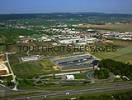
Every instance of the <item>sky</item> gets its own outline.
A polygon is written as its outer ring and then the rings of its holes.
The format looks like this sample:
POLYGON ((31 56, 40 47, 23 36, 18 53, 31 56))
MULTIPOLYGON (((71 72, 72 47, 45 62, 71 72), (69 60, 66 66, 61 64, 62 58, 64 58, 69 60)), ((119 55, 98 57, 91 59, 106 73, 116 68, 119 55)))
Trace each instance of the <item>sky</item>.
POLYGON ((0 0, 0 14, 8 14, 25 13, 45 13, 62 12, 94 12, 111 13, 121 13, 132 14, 132 0, 0 0))

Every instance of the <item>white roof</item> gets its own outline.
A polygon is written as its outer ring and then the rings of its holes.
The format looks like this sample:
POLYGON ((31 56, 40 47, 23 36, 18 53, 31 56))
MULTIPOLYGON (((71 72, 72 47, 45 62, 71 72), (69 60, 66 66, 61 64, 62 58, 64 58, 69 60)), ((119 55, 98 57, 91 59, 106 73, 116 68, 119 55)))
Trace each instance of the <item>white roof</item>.
POLYGON ((34 56, 29 56, 23 57, 21 58, 23 62, 30 61, 34 61, 39 60, 40 56, 38 55, 32 55, 34 56))
POLYGON ((75 80, 74 75, 66 75, 67 80, 74 80, 74 78, 75 80))

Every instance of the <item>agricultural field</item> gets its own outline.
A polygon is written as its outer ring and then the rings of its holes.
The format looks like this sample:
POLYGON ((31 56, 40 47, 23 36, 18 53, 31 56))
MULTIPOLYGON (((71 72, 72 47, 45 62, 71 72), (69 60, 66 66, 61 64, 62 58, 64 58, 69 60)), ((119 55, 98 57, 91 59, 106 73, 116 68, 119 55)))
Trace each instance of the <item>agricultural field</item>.
POLYGON ((132 27, 131 29, 132 23, 121 23, 111 24, 107 23, 107 24, 100 25, 92 24, 87 24, 79 27, 84 28, 89 28, 101 30, 113 31, 122 32, 132 32, 132 27))
POLYGON ((117 40, 113 40, 113 44, 119 46, 119 48, 116 48, 118 49, 114 52, 96 52, 92 54, 99 58, 102 59, 113 59, 114 60, 123 62, 132 64, 132 42, 130 41, 125 41, 117 40))

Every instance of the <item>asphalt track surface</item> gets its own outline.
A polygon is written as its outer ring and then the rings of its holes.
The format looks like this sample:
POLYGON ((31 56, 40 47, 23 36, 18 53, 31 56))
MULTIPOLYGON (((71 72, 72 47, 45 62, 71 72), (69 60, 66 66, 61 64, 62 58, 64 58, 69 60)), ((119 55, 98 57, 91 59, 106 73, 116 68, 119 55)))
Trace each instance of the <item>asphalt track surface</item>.
POLYGON ((42 93, 44 92, 40 93, 30 96, 23 96, 11 99, 7 99, 10 100, 41 100, 45 98, 57 97, 68 96, 72 95, 85 94, 101 93, 112 92, 110 91, 125 90, 131 90, 132 88, 132 82, 128 83, 114 83, 110 85, 100 86, 95 87, 97 88, 93 87, 88 87, 76 90, 71 90, 59 91, 55 91, 57 92, 53 91, 51 93, 51 91, 48 93, 42 93))
POLYGON ((58 60, 55 60, 54 63, 55 63, 60 66, 61 66, 63 70, 66 69, 70 69, 83 68, 87 68, 89 65, 89 67, 93 66, 93 62, 97 61, 95 60, 97 59, 91 56, 92 55, 88 55, 84 54, 86 55, 79 55, 68 57, 63 58, 58 60))

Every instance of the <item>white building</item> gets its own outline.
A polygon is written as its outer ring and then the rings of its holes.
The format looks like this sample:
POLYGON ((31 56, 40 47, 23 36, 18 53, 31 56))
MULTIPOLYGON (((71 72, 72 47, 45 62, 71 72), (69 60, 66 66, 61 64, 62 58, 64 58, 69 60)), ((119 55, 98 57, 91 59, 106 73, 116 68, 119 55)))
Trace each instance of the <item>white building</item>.
POLYGON ((94 43, 98 40, 95 38, 88 38, 86 39, 87 43, 94 43))
POLYGON ((63 40, 59 40, 59 43, 62 44, 68 44, 77 43, 75 42, 79 39, 67 39, 63 40))
POLYGON ((65 75, 66 80, 75 80, 75 79, 74 75, 65 75))
POLYGON ((31 56, 21 57, 21 60, 24 62, 32 61, 36 61, 40 59, 40 56, 38 55, 33 55, 31 56))
POLYGON ((39 42, 40 41, 48 42, 52 40, 51 39, 45 36, 41 36, 43 37, 39 38, 39 42))

